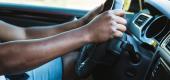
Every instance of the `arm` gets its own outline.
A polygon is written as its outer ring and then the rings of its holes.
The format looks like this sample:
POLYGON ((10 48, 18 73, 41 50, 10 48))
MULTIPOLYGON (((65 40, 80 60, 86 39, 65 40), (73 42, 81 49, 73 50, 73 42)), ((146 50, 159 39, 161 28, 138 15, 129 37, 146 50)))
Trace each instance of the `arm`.
POLYGON ((64 33, 60 34, 50 37, 40 39, 32 40, 14 41, 0 44, 0 75, 3 74, 8 74, 17 72, 21 72, 29 70, 45 63, 59 56, 63 55, 68 52, 78 48, 83 45, 87 43, 88 41, 86 38, 85 32, 82 28, 80 29, 74 30, 64 33))
POLYGON ((79 27, 83 25, 83 20, 82 18, 79 20, 77 20, 69 22, 62 24, 50 26, 33 27, 25 28, 20 27, 6 23, 7 22, 0 21, 0 39, 2 40, 9 41, 13 40, 17 40, 32 39, 45 37, 55 35, 59 33, 60 33, 74 29, 79 27))
POLYGON ((58 34, 59 33, 60 33, 71 30, 77 28, 78 28, 86 24, 91 21, 94 17, 102 11, 103 5, 93 10, 87 14, 83 17, 77 20, 71 21, 63 24, 48 26, 44 26, 34 27, 24 28, 12 25, 2 21, 0 21, 0 40, 10 41, 13 40, 18 40, 31 39, 35 39, 39 38, 46 37, 58 34))
POLYGON ((82 18, 80 19, 68 22, 61 24, 49 26, 44 26, 34 27, 24 28, 25 32, 26 39, 32 39, 45 37, 54 35, 67 31, 78 28, 84 25, 84 19, 82 18))
MULTIPOLYGON (((110 10, 109 12, 102 13, 102 14, 98 16, 89 23, 86 25, 79 28, 62 33, 49 37, 39 39, 27 40, 21 40, 13 41, 5 43, 0 44, 0 75, 3 74, 8 74, 21 72, 29 70, 41 65, 51 60, 57 58, 55 57, 61 56, 84 45, 85 44, 93 42, 98 43, 105 41, 106 41, 111 38, 113 32, 115 37, 122 36, 122 32, 126 31, 125 30, 125 26, 124 25, 122 25, 126 23, 124 19, 120 17, 111 15, 112 14, 110 10), (113 26, 114 27, 117 26, 117 28, 116 30, 112 31, 113 26), (117 25, 113 24, 116 23, 117 23, 117 25)), ((122 14, 121 12, 118 14, 122 14)))

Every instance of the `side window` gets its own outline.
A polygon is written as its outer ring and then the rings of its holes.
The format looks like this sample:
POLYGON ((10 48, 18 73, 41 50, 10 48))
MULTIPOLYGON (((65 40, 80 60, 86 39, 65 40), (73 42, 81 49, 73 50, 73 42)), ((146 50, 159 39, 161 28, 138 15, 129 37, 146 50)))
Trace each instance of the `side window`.
POLYGON ((96 7, 97 6, 98 6, 104 2, 106 1, 104 0, 0 0, 0 3, 10 3, 25 4, 33 5, 42 6, 52 7, 67 8, 75 9, 86 10, 90 10, 96 7))

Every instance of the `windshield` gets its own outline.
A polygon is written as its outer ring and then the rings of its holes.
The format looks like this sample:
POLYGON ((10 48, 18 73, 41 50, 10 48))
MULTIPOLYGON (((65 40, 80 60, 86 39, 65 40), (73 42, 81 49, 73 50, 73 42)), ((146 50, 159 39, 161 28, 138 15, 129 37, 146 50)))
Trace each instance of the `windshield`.
POLYGON ((0 0, 1 3, 13 3, 22 4, 26 4, 40 6, 55 7, 66 8, 75 9, 86 10, 90 10, 96 7, 97 6, 98 6, 104 2, 106 1, 104 0, 0 0))

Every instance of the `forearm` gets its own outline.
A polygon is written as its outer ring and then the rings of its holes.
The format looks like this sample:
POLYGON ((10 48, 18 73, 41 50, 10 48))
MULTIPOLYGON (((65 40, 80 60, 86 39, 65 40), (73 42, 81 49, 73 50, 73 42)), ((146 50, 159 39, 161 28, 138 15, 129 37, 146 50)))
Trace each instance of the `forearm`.
POLYGON ((77 20, 75 20, 61 24, 49 26, 37 26, 26 28, 25 29, 27 39, 32 39, 46 37, 54 35, 67 31, 80 27, 84 25, 84 20, 85 19, 81 18, 77 20))
POLYGON ((24 26, 21 26, 21 27, 9 24, 3 21, 0 21, 0 39, 6 41, 18 40, 31 39, 36 39, 50 36, 67 31, 80 27, 88 23, 89 22, 102 11, 103 7, 104 6, 101 6, 97 8, 88 13, 83 17, 77 20, 71 21, 63 24, 48 26, 36 26, 38 27, 34 26, 33 28, 33 26, 28 28, 24 28, 24 26))
POLYGON ((46 37, 56 35, 56 34, 71 30, 77 28, 81 26, 83 26, 84 22, 84 19, 82 18, 78 19, 80 20, 76 20, 61 24, 49 26, 37 26, 26 28, 24 28, 13 25, 7 23, 2 21, 0 21, 0 39, 6 41, 20 40, 29 39, 34 39, 46 37))
POLYGON ((0 45, 0 51, 1 49, 0 56, 0 65, 1 63, 0 70, 0 74, 4 74, 4 72, 6 72, 5 74, 8 74, 18 72, 22 72, 26 70, 29 70, 45 63, 51 60, 56 58, 56 57, 64 55, 64 54, 80 47, 88 42, 87 36, 86 36, 84 31, 83 28, 79 28, 81 29, 74 30, 60 34, 50 37, 31 41, 27 40, 28 41, 17 41, 5 43, 0 45))

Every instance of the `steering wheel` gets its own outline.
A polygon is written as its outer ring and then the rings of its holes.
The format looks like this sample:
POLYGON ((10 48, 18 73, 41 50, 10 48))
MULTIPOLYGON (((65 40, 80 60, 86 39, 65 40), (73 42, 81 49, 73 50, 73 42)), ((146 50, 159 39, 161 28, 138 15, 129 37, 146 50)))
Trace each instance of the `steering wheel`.
MULTIPOLYGON (((105 58, 106 54, 111 53, 115 55, 116 56, 120 54, 122 50, 122 48, 119 48, 123 46, 122 44, 126 41, 126 36, 124 35, 123 37, 119 38, 115 38, 108 41, 104 43, 98 44, 88 44, 84 46, 77 61, 75 69, 76 74, 80 77, 87 77, 91 72, 92 74, 93 69, 95 68, 97 64, 111 64, 106 62, 108 61, 106 61, 102 60, 105 58)), ((104 9, 103 12, 113 8, 114 0, 107 0, 104 5, 104 9)))
POLYGON ((104 43, 98 44, 88 44, 83 47, 79 57, 77 61, 75 69, 78 76, 83 78, 88 76, 91 72, 92 74, 93 69, 95 68, 97 64, 112 65, 118 57, 122 52, 126 43, 126 39, 127 40, 125 33, 123 36, 124 37, 119 38, 115 38, 108 41, 104 43), (108 60, 104 60, 108 57, 107 54, 109 54, 114 55, 110 57, 113 57, 112 60, 106 61, 108 60))

